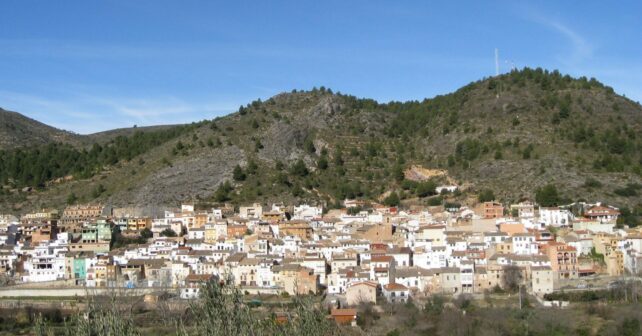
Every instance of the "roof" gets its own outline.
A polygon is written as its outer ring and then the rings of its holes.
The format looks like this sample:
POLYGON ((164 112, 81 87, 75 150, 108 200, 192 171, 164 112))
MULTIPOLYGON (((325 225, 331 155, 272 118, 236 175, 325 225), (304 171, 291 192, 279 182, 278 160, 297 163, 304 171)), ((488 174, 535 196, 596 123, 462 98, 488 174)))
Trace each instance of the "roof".
POLYGON ((552 271, 552 270, 551 266, 532 266, 531 269, 531 271, 552 271))
POLYGON ((362 286, 360 285, 368 286, 376 288, 378 287, 378 284, 376 282, 372 281, 362 281, 364 282, 360 282, 354 283, 348 286, 348 288, 354 287, 357 286, 362 286))
POLYGON ((599 206, 595 206, 590 208, 586 211, 584 215, 588 217, 593 216, 614 215, 618 215, 621 213, 617 210, 609 207, 599 206))
POLYGON ((246 253, 236 253, 234 254, 229 256, 225 261, 229 263, 230 262, 239 262, 244 259, 247 255, 246 253))
POLYGON ((392 256, 372 256, 371 258, 371 262, 392 262, 393 258, 392 256))
POLYGON ((127 265, 133 266, 137 266, 152 265, 152 266, 157 265, 161 265, 161 266, 165 264, 166 260, 162 259, 129 259, 127 265))
POLYGON ((206 282, 212 280, 214 277, 214 275, 208 274, 190 274, 184 279, 188 282, 206 282))
POLYGON ((391 290, 395 291, 402 290, 407 290, 409 289, 405 286, 401 284, 395 283, 391 283, 386 285, 383 287, 387 290, 391 290))
POLYGON ((413 266, 414 267, 401 267, 396 269, 395 272, 395 277, 397 278, 401 277, 403 278, 408 277, 425 276, 429 276, 434 274, 434 271, 413 266))
POLYGON ((444 267, 436 269, 435 268, 435 272, 440 273, 460 273, 461 271, 459 268, 455 267, 444 267))
POLYGON ((357 313, 357 310, 355 309, 332 309, 331 311, 331 315, 334 316, 351 316, 356 317, 357 313))
POLYGON ((260 264, 261 260, 256 258, 246 258, 239 262, 239 266, 255 266, 260 264))

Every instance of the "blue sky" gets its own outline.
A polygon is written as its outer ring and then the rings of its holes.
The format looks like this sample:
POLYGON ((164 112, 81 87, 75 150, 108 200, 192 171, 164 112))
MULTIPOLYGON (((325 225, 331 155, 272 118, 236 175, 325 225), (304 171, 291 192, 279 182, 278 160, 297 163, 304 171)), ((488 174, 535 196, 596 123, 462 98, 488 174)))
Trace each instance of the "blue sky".
POLYGON ((595 77, 636 101, 642 101, 642 3, 638 1, 619 1, 616 6, 606 1, 442 1, 220 1, 62 1, 7 0, 0 3, 0 107, 20 112, 43 122, 80 133, 89 133, 119 127, 189 122, 224 115, 257 98, 265 99, 280 92, 323 85, 338 91, 381 101, 420 99, 450 92, 472 81, 494 74, 494 49, 499 48, 501 72, 509 71, 510 67, 539 66, 578 76, 595 77))

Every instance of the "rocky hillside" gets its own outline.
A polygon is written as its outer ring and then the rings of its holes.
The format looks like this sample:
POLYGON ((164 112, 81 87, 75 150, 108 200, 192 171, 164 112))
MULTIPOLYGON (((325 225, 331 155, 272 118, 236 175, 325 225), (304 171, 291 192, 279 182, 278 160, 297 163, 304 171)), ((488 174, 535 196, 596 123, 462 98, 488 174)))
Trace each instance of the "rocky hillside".
MULTIPOLYGON (((70 181, 42 186, 29 193, 7 191, 14 186, 4 186, 2 207, 6 209, 61 205, 68 200, 109 202, 118 205, 175 205, 182 200, 195 200, 203 203, 265 201, 319 201, 331 205, 348 196, 380 200, 392 195, 410 203, 469 202, 483 189, 490 189, 500 200, 513 201, 523 198, 533 198, 537 189, 549 184, 556 186, 563 200, 599 200, 632 208, 640 206, 642 162, 642 107, 593 79, 575 78, 541 70, 526 69, 472 83, 453 93, 421 101, 381 103, 333 92, 324 88, 280 94, 265 101, 254 101, 228 116, 193 125, 165 141, 156 141, 143 152, 129 151, 127 157, 115 156, 70 181), (463 187, 464 193, 443 198, 433 195, 432 185, 452 180, 463 187), (426 181, 405 178, 411 166, 444 170, 448 173, 426 181)), ((103 148, 118 153, 112 140, 103 148)))
POLYGON ((24 146, 39 145, 57 142, 71 143, 76 144, 80 144, 80 136, 72 133, 49 126, 27 117, 16 112, 8 111, 0 108, 0 149, 14 148, 24 146))
POLYGON ((105 131, 91 134, 83 135, 52 127, 25 116, 17 112, 8 111, 0 108, 0 150, 19 148, 56 143, 70 144, 76 147, 84 147, 93 145, 95 143, 103 144, 113 140, 120 136, 132 136, 136 132, 149 132, 168 129, 179 125, 165 125, 142 127, 123 128, 105 131))

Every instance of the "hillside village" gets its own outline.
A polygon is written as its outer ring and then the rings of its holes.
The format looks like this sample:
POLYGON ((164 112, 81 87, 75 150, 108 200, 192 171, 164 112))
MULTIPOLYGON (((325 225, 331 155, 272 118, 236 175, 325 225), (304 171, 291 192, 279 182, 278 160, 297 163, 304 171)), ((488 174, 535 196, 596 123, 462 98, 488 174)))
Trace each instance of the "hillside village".
POLYGON ((642 257, 642 231, 616 226, 619 209, 601 204, 576 204, 565 207, 541 207, 528 201, 507 205, 492 201, 480 203, 473 207, 416 206, 400 208, 357 200, 345 200, 343 209, 329 210, 304 204, 295 206, 252 204, 236 208, 229 206, 200 211, 190 204, 152 216, 137 208, 113 208, 99 204, 70 205, 61 212, 51 209, 23 214, 20 218, 10 215, 0 216, 0 263, 5 284, 39 283, 45 286, 112 288, 145 288, 174 289, 181 299, 196 298, 203 282, 217 279, 229 281, 247 294, 326 294, 339 307, 350 307, 365 302, 401 302, 434 294, 454 295, 483 293, 516 286, 540 297, 566 286, 572 280, 599 275, 617 277, 640 272, 642 257))

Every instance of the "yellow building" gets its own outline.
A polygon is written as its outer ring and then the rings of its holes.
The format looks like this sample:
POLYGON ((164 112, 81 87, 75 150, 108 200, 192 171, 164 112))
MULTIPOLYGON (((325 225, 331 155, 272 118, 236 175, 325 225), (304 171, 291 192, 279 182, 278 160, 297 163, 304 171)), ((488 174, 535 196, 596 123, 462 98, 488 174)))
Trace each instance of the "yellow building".
POLYGON ((281 237, 286 236, 297 236, 304 240, 308 240, 312 238, 313 229, 308 222, 300 220, 291 220, 293 221, 279 223, 279 233, 281 237))
POLYGON ((104 206, 100 204, 85 204, 81 205, 72 205, 65 208, 62 215, 60 224, 64 227, 77 225, 83 222, 87 221, 91 221, 97 219, 103 215, 104 206))
POLYGON ((151 218, 147 217, 139 217, 137 218, 129 218, 127 221, 127 230, 130 231, 141 231, 145 229, 146 228, 151 228, 152 224, 152 222, 151 218))
POLYGON ((604 258, 606 265, 608 275, 613 276, 620 276, 624 274, 624 254, 619 250, 615 250, 604 258))

